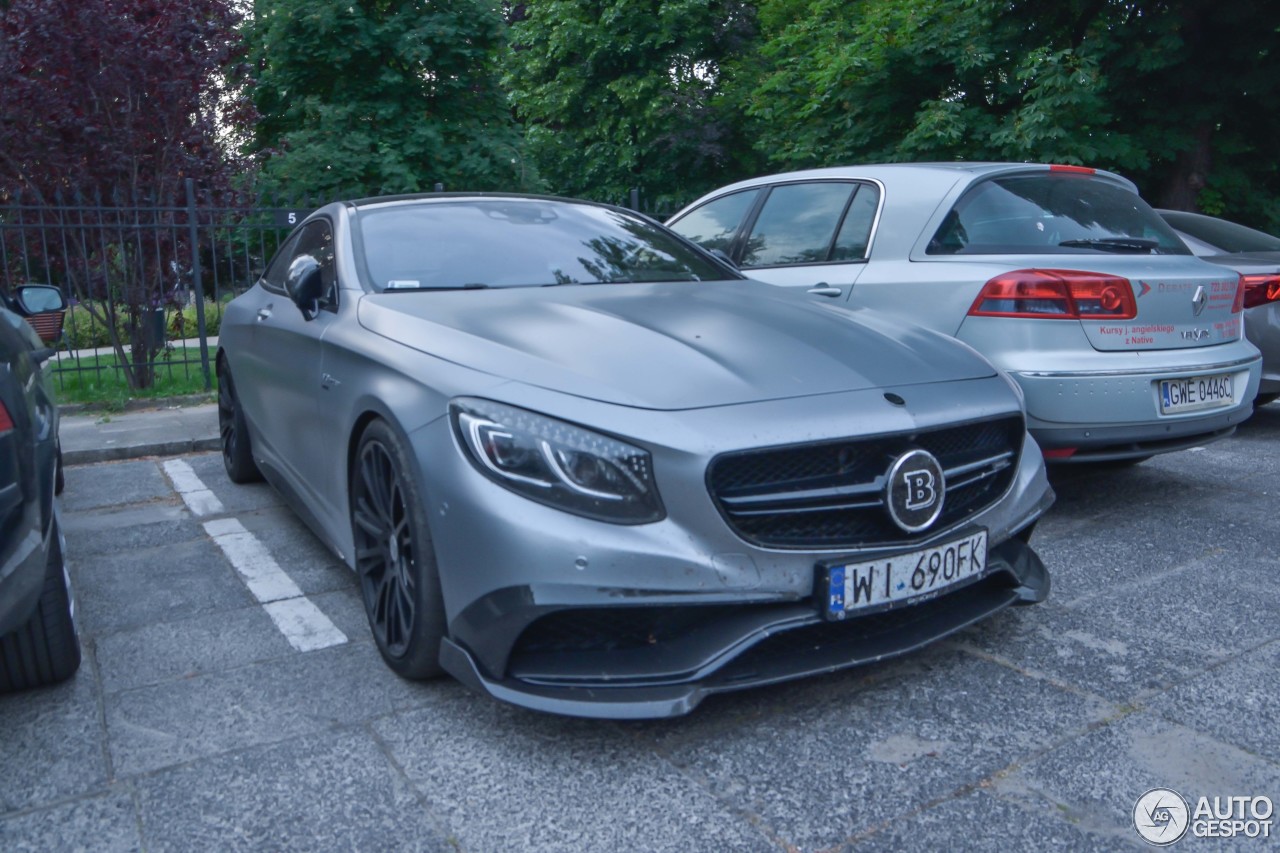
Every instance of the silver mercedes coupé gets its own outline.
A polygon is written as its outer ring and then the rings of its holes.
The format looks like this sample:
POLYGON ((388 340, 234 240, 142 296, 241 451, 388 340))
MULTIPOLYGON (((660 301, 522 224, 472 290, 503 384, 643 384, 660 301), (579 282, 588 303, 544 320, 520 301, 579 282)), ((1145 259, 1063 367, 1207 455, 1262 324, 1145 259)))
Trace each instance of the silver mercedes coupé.
POLYGON ((1049 592, 1049 575, 1027 540, 1053 496, 1015 384, 967 346, 945 336, 745 279, 718 259, 647 218, 609 206, 542 197, 438 194, 330 204, 298 226, 253 288, 230 304, 222 323, 217 363, 224 462, 233 482, 265 477, 357 575, 374 638, 389 668, 410 679, 448 672, 478 690, 521 706, 571 715, 639 718, 684 714, 709 695, 851 666, 910 651, 1012 604, 1040 602, 1049 592))

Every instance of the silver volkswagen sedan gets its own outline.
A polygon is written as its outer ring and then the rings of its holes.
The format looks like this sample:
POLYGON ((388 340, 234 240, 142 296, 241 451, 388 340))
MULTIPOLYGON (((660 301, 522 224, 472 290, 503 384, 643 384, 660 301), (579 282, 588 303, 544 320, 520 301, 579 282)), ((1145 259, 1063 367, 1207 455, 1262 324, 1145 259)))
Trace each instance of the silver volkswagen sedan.
POLYGON ((217 363, 224 463, 233 482, 265 477, 357 575, 373 635, 388 667, 409 679, 449 672, 471 687, 524 707, 587 717, 658 717, 687 713, 707 695, 829 671, 910 651, 1012 604, 1040 602, 1049 591, 1049 575, 1027 540, 1053 496, 1016 387, 972 349, 944 336, 743 279, 728 266, 648 219, 607 206, 536 197, 439 195, 334 203, 316 212, 292 234, 254 287, 230 304, 222 323, 217 363))
POLYGON ((937 163, 837 167, 777 175, 741 182, 710 193, 676 214, 668 225, 706 248, 722 251, 752 277, 939 330, 967 342, 1013 376, 1025 393, 1029 427, 1049 459, 1061 462, 1133 461, 1227 436, 1251 413, 1260 373, 1259 352, 1241 336, 1242 284, 1236 272, 1196 259, 1125 178, 1084 167, 1009 163, 937 163))

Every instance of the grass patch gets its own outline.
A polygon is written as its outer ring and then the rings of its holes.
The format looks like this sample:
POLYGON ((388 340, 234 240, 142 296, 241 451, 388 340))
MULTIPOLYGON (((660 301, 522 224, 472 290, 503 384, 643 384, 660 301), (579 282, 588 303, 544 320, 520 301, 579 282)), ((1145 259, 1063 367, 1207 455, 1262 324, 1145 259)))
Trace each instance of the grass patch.
MULTIPOLYGON (((130 390, 118 357, 114 354, 75 358, 74 354, 62 353, 59 361, 46 363, 57 401, 62 404, 89 404, 116 411, 122 410, 130 400, 163 398, 206 393, 199 347, 171 347, 158 354, 155 363, 155 384, 150 388, 139 391, 130 390)), ((210 352, 211 383, 216 391, 216 376, 212 375, 213 352, 210 352)))

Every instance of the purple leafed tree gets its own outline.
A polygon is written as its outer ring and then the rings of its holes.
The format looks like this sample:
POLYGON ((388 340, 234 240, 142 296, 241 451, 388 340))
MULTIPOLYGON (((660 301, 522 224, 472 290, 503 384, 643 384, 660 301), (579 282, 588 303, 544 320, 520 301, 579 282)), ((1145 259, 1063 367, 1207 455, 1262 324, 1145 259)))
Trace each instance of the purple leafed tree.
POLYGON ((38 275, 63 286, 107 328, 133 389, 151 386, 155 354, 164 343, 148 333, 148 319, 188 274, 193 248, 186 239, 185 182, 191 178, 203 200, 227 203, 246 167, 237 155, 256 117, 250 98, 228 81, 243 79, 236 0, 0 0, 0 214, 8 265, 22 264, 22 270, 3 270, 8 282, 38 275), (59 229, 43 228, 37 240, 28 225, 58 223, 59 229))

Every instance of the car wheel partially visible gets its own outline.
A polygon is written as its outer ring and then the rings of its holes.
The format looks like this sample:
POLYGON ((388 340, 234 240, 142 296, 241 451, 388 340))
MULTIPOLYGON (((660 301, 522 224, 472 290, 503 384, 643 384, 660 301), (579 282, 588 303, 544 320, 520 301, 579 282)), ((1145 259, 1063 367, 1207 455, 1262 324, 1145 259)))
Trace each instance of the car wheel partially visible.
POLYGON ((382 657, 393 671, 405 678, 421 679, 440 675, 439 650, 444 633, 445 619, 436 561, 426 518, 424 502, 412 475, 411 458, 395 431, 382 420, 371 422, 360 439, 352 471, 350 501, 356 568, 368 620, 382 657))
POLYGON ((0 639, 0 692, 8 692, 52 684, 65 680, 75 673, 81 663, 81 651, 74 621, 68 580, 64 564, 59 532, 56 526, 53 531, 43 588, 35 610, 27 623, 0 639))
POLYGON ((224 359, 219 359, 217 367, 219 388, 218 397, 218 409, 220 436, 224 466, 230 480, 235 483, 247 483, 261 480, 262 476, 253 459, 245 419, 236 394, 233 380, 224 359))

